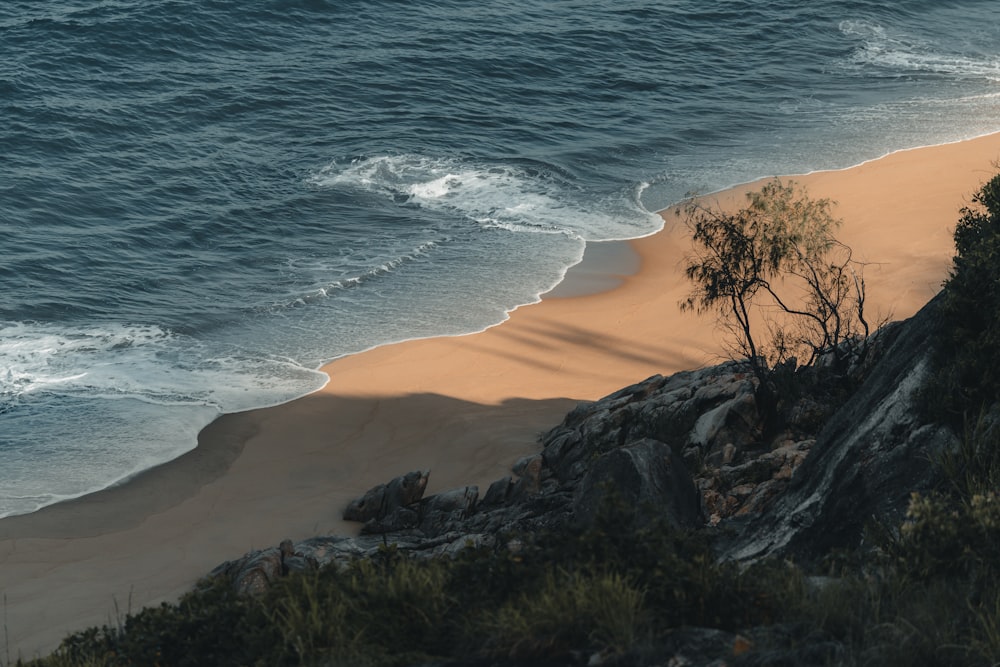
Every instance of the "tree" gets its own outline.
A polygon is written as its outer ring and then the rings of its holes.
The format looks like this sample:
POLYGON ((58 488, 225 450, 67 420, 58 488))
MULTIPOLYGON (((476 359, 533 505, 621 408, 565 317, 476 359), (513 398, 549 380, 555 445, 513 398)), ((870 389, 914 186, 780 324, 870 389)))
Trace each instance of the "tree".
POLYGON ((965 412, 974 414, 1000 400, 1000 302, 1000 175, 996 175, 973 196, 971 205, 963 208, 954 233, 956 251, 949 277, 945 284, 941 301, 942 327, 935 350, 936 374, 932 384, 935 411, 959 424, 965 412))
POLYGON ((703 312, 715 311, 734 336, 732 354, 747 358, 763 385, 774 366, 794 358, 810 365, 820 357, 828 357, 838 370, 870 333, 864 312, 865 288, 863 265, 852 258, 852 250, 832 235, 842 222, 831 214, 832 202, 827 199, 812 199, 793 182, 785 184, 776 179, 747 195, 748 206, 731 213, 713 209, 694 199, 679 211, 692 235, 693 249, 685 260, 685 274, 694 284, 694 290, 681 304, 682 309, 703 312), (762 325, 769 333, 764 339, 757 331, 762 325))

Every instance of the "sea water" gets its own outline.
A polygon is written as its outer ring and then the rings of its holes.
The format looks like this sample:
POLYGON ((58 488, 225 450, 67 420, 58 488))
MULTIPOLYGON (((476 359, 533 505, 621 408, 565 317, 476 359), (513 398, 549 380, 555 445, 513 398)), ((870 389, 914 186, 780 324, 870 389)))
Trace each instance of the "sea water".
POLYGON ((483 330, 559 283, 590 241, 640 237, 662 225, 654 212, 686 196, 765 176, 848 166, 894 150, 967 138, 1000 129, 1000 24, 992 1, 750 0, 532 0, 400 2, 396 0, 51 0, 5 0, 0 5, 0 516, 21 513, 110 485, 195 447, 197 432, 219 414, 287 401, 323 386, 322 362, 393 341, 483 330))

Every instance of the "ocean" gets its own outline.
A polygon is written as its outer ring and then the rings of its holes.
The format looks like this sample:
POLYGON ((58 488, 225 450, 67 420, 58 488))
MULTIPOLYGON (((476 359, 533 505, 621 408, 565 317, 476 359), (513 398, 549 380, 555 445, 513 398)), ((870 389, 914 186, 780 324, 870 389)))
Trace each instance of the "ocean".
POLYGON ((693 192, 706 193, 759 177, 845 167, 900 149, 958 140, 1000 130, 1000 28, 994 1, 755 0, 498 0, 494 2, 361 0, 3 0, 0 20, 0 516, 24 513, 114 484, 194 448, 198 431, 220 414, 277 404, 319 389, 327 379, 317 368, 326 361, 393 341, 482 331, 559 283, 590 241, 641 237, 662 225, 655 212, 693 192))

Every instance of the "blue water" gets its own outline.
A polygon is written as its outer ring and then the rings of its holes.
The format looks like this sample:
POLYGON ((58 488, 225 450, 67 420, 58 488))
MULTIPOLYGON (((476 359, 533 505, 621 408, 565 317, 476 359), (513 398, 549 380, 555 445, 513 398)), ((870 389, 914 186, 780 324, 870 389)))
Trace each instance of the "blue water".
POLYGON ((197 431, 220 413, 279 403, 322 386, 321 362, 391 341, 480 330, 557 284, 590 240, 639 237, 659 228, 655 211, 693 191, 706 192, 761 176, 848 166, 894 150, 955 140, 1000 130, 1000 24, 992 1, 746 0, 613 0, 559 1, 231 0, 4 0, 0 5, 0 516, 25 512, 111 484, 194 447, 197 431))

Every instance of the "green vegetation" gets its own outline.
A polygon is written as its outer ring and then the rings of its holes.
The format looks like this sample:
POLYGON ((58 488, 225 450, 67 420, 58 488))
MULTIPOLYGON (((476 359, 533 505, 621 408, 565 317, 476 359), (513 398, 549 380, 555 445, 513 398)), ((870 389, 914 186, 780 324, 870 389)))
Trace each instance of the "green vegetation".
POLYGON ((521 537, 518 550, 469 549, 456 560, 413 560, 387 546, 377 559, 311 573, 291 575, 260 597, 238 597, 228 581, 207 582, 176 604, 165 604, 127 616, 119 626, 90 629, 67 638, 53 656, 24 665, 44 666, 93 665, 406 665, 434 659, 477 657, 559 659, 579 650, 624 655, 639 646, 654 645, 665 630, 688 623, 736 629, 756 617, 775 618, 778 604, 765 580, 732 566, 715 564, 707 543, 699 537, 677 533, 664 526, 639 529, 626 507, 609 508, 593 528, 583 531, 521 537))
POLYGON ((959 425, 967 414, 975 414, 1000 400, 1000 301, 1000 175, 996 175, 974 195, 972 205, 961 210, 961 216, 954 233, 956 252, 949 278, 945 285, 940 308, 944 323, 941 329, 941 339, 937 345, 936 375, 928 391, 929 405, 935 416, 946 418, 959 425))
POLYGON ((516 550, 469 549, 456 560, 412 560, 388 546, 377 559, 286 578, 261 597, 238 597, 227 580, 207 582, 176 604, 147 609, 127 616, 119 626, 90 629, 67 638, 53 656, 23 666, 43 667, 151 665, 412 665, 453 660, 539 660, 543 664, 584 664, 595 652, 620 665, 660 664, 671 655, 663 647, 678 627, 708 627, 735 633, 718 656, 740 664, 736 653, 795 652, 791 664, 807 655, 821 655, 814 664, 957 665, 995 664, 1000 658, 1000 520, 1000 497, 989 493, 964 500, 956 496, 914 497, 905 525, 873 555, 832 558, 812 572, 786 562, 762 562, 747 569, 716 562, 704 536, 681 533, 662 525, 639 528, 627 508, 609 504, 594 527, 582 531, 521 537, 516 550))

